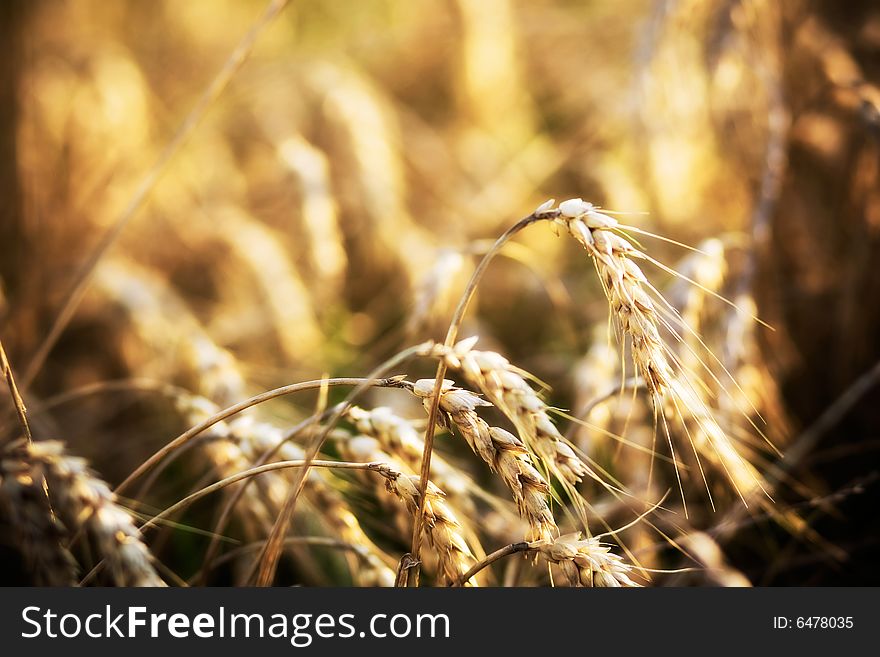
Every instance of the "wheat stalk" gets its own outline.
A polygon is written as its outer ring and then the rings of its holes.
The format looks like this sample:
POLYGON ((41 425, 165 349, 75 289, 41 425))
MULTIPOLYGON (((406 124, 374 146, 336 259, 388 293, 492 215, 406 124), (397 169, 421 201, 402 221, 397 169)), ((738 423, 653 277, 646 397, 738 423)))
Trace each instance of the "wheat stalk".
MULTIPOLYGON (((211 427, 203 448, 223 476, 231 476, 254 465, 261 465, 267 452, 277 455, 282 461, 304 460, 304 449, 289 441, 283 429, 267 422, 258 421, 249 416, 241 416, 229 422, 221 422, 211 427)), ((312 471, 309 475, 310 483, 308 493, 322 523, 342 542, 357 546, 361 550, 363 567, 352 568, 353 579, 361 586, 392 586, 394 579, 394 572, 391 567, 392 560, 368 537, 340 494, 334 490, 323 471, 312 471)), ((252 523, 255 534, 261 534, 264 527, 271 525, 272 519, 283 501, 291 480, 281 472, 269 472, 259 477, 259 491, 250 486, 250 480, 244 482, 240 497, 246 514, 257 520, 252 523)), ((203 397, 180 395, 176 401, 178 409, 188 422, 196 424, 217 413, 219 407, 203 397)), ((219 523, 214 532, 223 532, 224 526, 219 523)), ((223 525, 229 515, 223 513, 223 525)), ((206 568, 211 560, 206 557, 206 568)))
POLYGON ((0 366, 12 399, 20 425, 25 437, 28 442, 32 442, 32 435, 28 419, 26 407, 19 390, 2 341, 0 339, 0 366))
MULTIPOLYGON (((362 561, 364 567, 353 572, 354 579, 360 586, 392 586, 394 581, 394 571, 391 567, 392 559, 368 537, 357 518, 351 511, 340 493, 333 486, 332 479, 322 471, 310 471, 309 484, 306 493, 319 513, 320 519, 341 541, 361 547, 363 556, 362 561)), ((283 429, 266 422, 256 421, 249 417, 241 417, 229 423, 230 437, 235 441, 251 463, 259 463, 268 450, 274 451, 280 459, 289 461, 305 459, 305 449, 287 440, 283 429)), ((286 491, 290 484, 289 479, 285 477, 277 487, 279 491, 286 491)), ((284 498, 282 493, 277 500, 277 508, 281 506, 284 498)), ((382 459, 370 459, 377 462, 382 459)))
POLYGON ((575 393, 574 407, 577 411, 576 417, 591 423, 589 427, 582 424, 572 424, 567 434, 582 451, 594 454, 596 445, 607 430, 611 419, 611 411, 601 403, 610 390, 620 390, 621 378, 617 366, 620 361, 617 352, 610 343, 606 328, 602 326, 592 330, 592 342, 586 353, 576 362, 572 371, 572 377, 575 393))

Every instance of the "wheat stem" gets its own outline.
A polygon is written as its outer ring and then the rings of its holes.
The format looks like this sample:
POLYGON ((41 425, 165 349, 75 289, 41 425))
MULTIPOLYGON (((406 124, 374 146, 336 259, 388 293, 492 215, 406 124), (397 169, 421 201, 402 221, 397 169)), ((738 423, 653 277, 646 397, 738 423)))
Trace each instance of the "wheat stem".
POLYGON ((140 527, 142 531, 157 524, 177 511, 186 507, 199 499, 240 481, 267 472, 289 468, 318 467, 374 471, 383 474, 392 470, 386 464, 377 462, 369 463, 358 463, 343 461, 297 459, 299 460, 281 461, 260 465, 232 475, 199 490, 191 494, 154 516, 140 527))
POLYGON ((307 381, 280 387, 257 395, 224 409, 183 433, 160 449, 131 473, 115 490, 117 494, 124 490, 135 480, 152 468, 169 454, 187 443, 200 433, 214 425, 246 409, 275 398, 307 390, 317 389, 323 386, 357 386, 356 391, 371 386, 397 388, 402 387, 398 379, 356 378, 333 378, 307 381))
POLYGON ((1 339, 0 340, 0 364, 15 407, 20 425, 28 443, 32 443, 32 436, 30 426, 28 420, 26 407, 20 393, 17 385, 1 339))
POLYGON ((271 0, 264 11, 229 56, 221 69, 205 90, 144 177, 129 202, 113 225, 103 237, 81 269, 46 337, 28 364, 22 379, 22 389, 27 390, 40 370, 51 350, 68 324, 87 291, 94 272, 101 259, 117 241, 123 230, 142 206, 166 170, 168 165, 202 120, 211 104, 216 100, 248 57, 258 38, 288 4, 289 0, 271 0))
MULTIPOLYGON (((202 585, 206 584, 208 574, 211 569, 212 563, 220 545, 220 537, 236 506, 246 491, 252 479, 248 481, 235 491, 223 508, 215 526, 213 535, 204 556, 202 568, 202 585)), ((329 417, 338 407, 334 407, 321 413, 312 415, 285 432, 284 438, 273 447, 265 451, 256 462, 254 466, 261 466, 269 461, 283 445, 308 427, 329 417)))
MULTIPOLYGON (((394 367, 420 352, 425 346, 418 345, 401 351, 387 360, 370 373, 368 377, 361 380, 337 409, 328 421, 323 430, 313 440, 306 452, 306 465, 299 473, 298 478, 291 484, 291 491, 278 515, 258 561, 257 586, 269 586, 274 577, 283 544, 284 533, 287 529, 296 506, 296 502, 304 486, 310 463, 317 455, 328 435, 354 402, 368 387, 376 385, 377 380, 383 382, 384 387, 407 387, 400 378, 377 379, 394 367)), ((332 379, 323 379, 320 383, 327 386, 332 379)))
POLYGON ((516 553, 525 552, 534 549, 535 542, 532 543, 523 541, 507 545, 493 552, 473 565, 458 581, 453 584, 453 586, 463 586, 472 578, 491 564, 501 559, 516 553))
MULTIPOLYGON (((447 368, 446 364, 442 359, 437 368, 428 411, 428 423, 426 428, 420 475, 420 495, 419 508, 415 516, 411 545, 410 556, 417 564, 407 570, 407 586, 418 586, 421 531, 424 520, 426 497, 425 493, 430 474, 430 465, 440 401, 440 395, 447 368)), ((461 297, 451 320, 444 343, 446 347, 451 347, 454 343, 466 311, 488 266, 506 242, 519 232, 534 223, 545 219, 552 220, 558 218, 561 214, 559 210, 537 210, 519 221, 501 235, 483 257, 473 273, 461 297)))
MULTIPOLYGON (((292 536, 284 538, 284 545, 306 545, 330 548, 352 552, 366 564, 370 565, 371 553, 360 545, 331 537, 321 536, 292 536)), ((262 540, 242 545, 225 553, 214 560, 214 565, 219 566, 247 553, 261 549, 266 541, 262 540)), ((196 583, 202 575, 201 571, 188 580, 189 584, 196 583)))

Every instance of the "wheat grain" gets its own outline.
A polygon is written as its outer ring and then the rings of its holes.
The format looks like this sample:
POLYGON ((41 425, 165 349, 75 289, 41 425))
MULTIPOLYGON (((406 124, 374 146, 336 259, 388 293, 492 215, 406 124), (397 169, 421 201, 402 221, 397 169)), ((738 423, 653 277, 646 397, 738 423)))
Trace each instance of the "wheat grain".
MULTIPOLYGON (((293 362, 310 362, 324 338, 322 329, 317 320, 309 288, 290 259, 278 233, 264 223, 233 206, 214 208, 211 213, 211 222, 218 228, 213 233, 213 238, 227 249, 237 265, 232 270, 233 277, 239 281, 244 270, 247 274, 245 280, 248 310, 253 313, 255 304, 262 303, 273 321, 266 326, 256 326, 258 335, 267 330, 274 330, 284 354, 293 362), (259 293, 254 299, 254 288, 259 293)), ((236 329, 241 325, 241 312, 231 320, 236 329)))
MULTIPOLYGON (((298 134, 291 134, 279 141, 277 148, 278 157, 297 181, 300 197, 301 219, 306 246, 304 252, 310 262, 310 269, 321 284, 311 287, 319 289, 323 300, 330 300, 330 294, 339 292, 347 266, 347 257, 338 218, 337 204, 333 197, 330 175, 330 164, 328 156, 298 134)), ((273 124, 279 121, 279 114, 273 107, 266 111, 266 123, 273 124)))
MULTIPOLYGON (((704 312, 708 298, 720 293, 727 274, 726 248, 722 239, 712 238, 704 241, 697 246, 697 252, 692 253, 677 263, 674 269, 682 276, 670 288, 664 291, 665 296, 672 306, 678 309, 682 319, 682 323, 694 329, 696 334, 702 334, 697 329, 701 324, 701 318, 704 312)), ((693 337, 689 332, 684 338, 693 337)))
POLYGON ((407 335, 415 335, 428 324, 436 316, 449 305, 455 285, 463 271, 467 262, 462 252, 456 249, 445 248, 438 251, 435 255, 433 264, 424 271, 414 285, 412 305, 407 320, 406 329, 407 335))
POLYGON ((751 587, 750 581, 742 572, 731 566, 719 543, 705 532, 694 531, 676 539, 676 542, 682 545, 687 554, 691 555, 704 569, 701 573, 709 585, 728 587, 751 587))
POLYGON ((322 97, 323 118, 330 123, 334 134, 342 142, 338 159, 348 163, 346 186, 338 189, 338 197, 342 202, 356 194, 357 207, 344 208, 343 216, 356 212, 368 223, 370 230, 358 232, 370 239, 368 255, 376 258, 380 252, 386 259, 390 255, 401 264, 394 269, 410 283, 420 275, 432 252, 432 235, 411 217, 405 202, 407 182, 403 164, 403 152, 396 118, 389 110, 387 100, 371 80, 353 70, 324 63, 310 68, 304 84, 322 97))
MULTIPOLYGON (((117 257, 105 261, 95 270, 94 289, 108 302, 124 311, 138 340, 149 348, 151 357, 145 363, 130 363, 130 367, 138 369, 158 380, 182 379, 184 387, 194 390, 219 404, 230 404, 243 398, 246 385, 235 357, 228 351, 216 344, 177 292, 161 277, 128 259, 117 257)), ((135 350, 123 349, 124 355, 135 350)))
POLYGON ((574 407, 577 411, 577 417, 590 424, 573 425, 568 434, 583 452, 595 454, 596 443, 602 443, 611 420, 611 413, 607 405, 595 403, 610 390, 621 385, 621 377, 617 366, 621 362, 617 352, 609 343, 607 331, 603 325, 595 329, 592 334, 592 342, 587 352, 575 363, 572 373, 575 395, 574 407))

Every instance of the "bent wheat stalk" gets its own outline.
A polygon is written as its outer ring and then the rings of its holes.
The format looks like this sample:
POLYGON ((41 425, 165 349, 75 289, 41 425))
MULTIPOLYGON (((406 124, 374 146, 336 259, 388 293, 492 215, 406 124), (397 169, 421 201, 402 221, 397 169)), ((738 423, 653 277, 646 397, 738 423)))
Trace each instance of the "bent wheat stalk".
MULTIPOLYGON (((305 459, 307 463, 291 486, 291 490, 278 515, 258 561, 257 586, 269 586, 274 578, 283 542, 285 532, 293 515, 297 500, 303 489, 309 469, 308 463, 315 458, 332 430, 348 409, 365 390, 380 381, 387 383, 387 387, 407 387, 400 378, 382 379, 378 378, 416 354, 422 349, 423 345, 418 345, 399 352, 378 366, 364 379, 359 382, 329 419, 324 429, 314 437, 306 450, 305 459)), ((329 380, 323 379, 323 385, 329 380)))
MULTIPOLYGON (((483 257, 473 273, 459 301, 448 329, 444 342, 446 348, 452 347, 456 340, 461 323, 481 279, 491 262, 506 242, 522 230, 541 220, 556 220, 562 213, 557 209, 552 209, 553 200, 541 205, 533 212, 519 221, 501 235, 483 257)), ((418 559, 420 551, 421 526, 424 518, 425 492, 430 472, 430 466, 442 387, 448 364, 441 360, 436 372, 428 410, 428 422, 425 434, 421 471, 420 506, 415 518, 410 557, 416 565, 407 569, 406 586, 414 586, 418 585, 418 559)))
POLYGON ((49 354, 74 315, 85 296, 97 265, 117 241, 125 228, 142 207, 178 152, 187 142, 213 103, 218 98, 247 59, 259 38, 285 8, 290 0, 270 0, 261 15, 241 39, 220 70, 204 90, 192 108, 143 178, 127 204, 113 224, 103 236, 86 262, 81 266, 48 333, 26 367, 22 380, 22 389, 27 390, 33 382, 49 354))
MULTIPOLYGON (((552 473, 571 490, 588 470, 551 422, 545 406, 524 379, 522 373, 511 367, 506 359, 492 352, 472 352, 473 342, 455 343, 463 317, 479 283, 491 260, 511 237, 524 228, 540 220, 549 220, 560 225, 587 250, 593 260, 620 333, 630 339, 633 363, 646 384, 654 404, 655 422, 661 421, 673 461, 677 459, 666 421, 664 399, 669 398, 672 404, 687 403, 687 398, 677 394, 674 354, 666 347, 660 332, 661 326, 680 339, 673 325, 682 321, 671 308, 656 308, 648 291, 658 294, 633 259, 646 259, 667 271, 672 271, 637 249, 619 234, 622 230, 617 221, 581 199, 570 199, 553 208, 553 200, 546 202, 499 237, 475 270, 457 306, 443 344, 429 347, 423 354, 441 358, 426 406, 429 417, 422 460, 422 485, 426 485, 445 374, 449 367, 460 369, 468 380, 482 391, 512 422, 532 450, 552 473)), ((418 558, 420 512, 413 533, 412 556, 418 558)), ((418 584, 418 568, 409 570, 408 585, 418 584)), ((685 499, 680 473, 676 466, 676 477, 683 504, 685 499)), ((645 231, 631 228, 633 232, 651 235, 645 231)))
POLYGON ((210 427, 242 411, 272 399, 306 390, 319 389, 324 386, 355 386, 359 388, 372 386, 396 388, 403 387, 397 378, 337 378, 307 381, 280 387, 260 394, 226 408, 191 428, 164 446, 132 472, 115 490, 117 494, 126 489, 132 482, 151 469, 168 455, 182 446, 210 427))

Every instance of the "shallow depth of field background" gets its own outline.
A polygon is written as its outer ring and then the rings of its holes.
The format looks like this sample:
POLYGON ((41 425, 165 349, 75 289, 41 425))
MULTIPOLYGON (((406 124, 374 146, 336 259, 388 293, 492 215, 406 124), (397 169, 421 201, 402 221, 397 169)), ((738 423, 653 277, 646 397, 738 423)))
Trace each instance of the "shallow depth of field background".
MULTIPOLYGON (((294 0, 268 30, 97 269, 82 304, 26 391, 36 437, 60 439, 114 484, 186 426, 171 404, 151 392, 118 390, 72 397, 41 411, 41 402, 104 381, 138 377, 203 391, 197 340, 207 339, 234 355, 250 393, 319 376, 363 376, 382 359, 419 340, 440 339, 476 257, 506 228, 548 198, 580 197, 614 210, 639 212, 625 221, 690 245, 723 246, 724 277, 712 289, 754 307, 774 331, 741 320, 723 303, 708 299, 696 317, 711 349, 729 364, 768 423, 763 429, 782 447, 801 446, 774 498, 780 509, 795 508, 811 531, 797 535, 760 512, 739 514, 735 528, 715 531, 739 504, 729 492, 712 514, 695 479, 688 483, 689 500, 701 511, 665 526, 693 539, 698 564, 721 571, 658 576, 656 584, 877 585, 880 393, 873 387, 799 443, 805 432, 880 359, 880 7, 871 2, 442 0, 342 2, 294 0)), ((0 335, 21 379, 77 274, 178 126, 264 6, 253 0, 117 2, 46 0, 2 3, 0 85, 0 335)), ((462 331, 550 384, 552 405, 576 410, 588 393, 620 379, 618 355, 603 374, 586 357, 605 341, 608 310, 591 263, 574 242, 536 225, 491 268, 462 331)), ((207 540, 191 528, 210 529, 217 510, 209 500, 177 519, 186 526, 148 539, 160 559, 185 578, 198 568, 207 540)), ((578 438, 608 470, 637 488, 648 463, 596 434, 578 438)), ((196 486, 208 468, 191 455, 164 473, 148 501, 155 508, 170 504, 196 486)), ((640 529, 632 545, 655 569, 695 566, 649 529, 640 529)), ((288 563, 284 583, 347 584, 345 568, 317 549, 314 573, 288 563)), ((284 427, 313 412, 317 396, 309 393, 266 405, 258 413, 284 427)), ((382 533, 381 508, 349 490, 357 517, 397 557, 407 547, 382 533)), ((444 437, 438 448, 491 488, 483 466, 455 441, 444 437)), ((670 266, 687 266, 687 250, 644 237, 649 253, 670 266)), ((629 392, 600 408, 609 426, 621 431, 631 404, 629 392)), ((367 397, 417 418, 421 408, 393 390, 367 397)), ((674 304, 689 290, 666 273, 645 268, 674 304)), ((627 439, 651 442, 643 405, 627 439)), ((4 390, 0 404, 4 442, 16 434, 4 390)), ((412 376, 433 376, 430 362, 406 368, 412 376)), ((634 517, 611 509, 608 521, 620 526, 634 517)), ((6 567, 3 582, 22 582, 14 567, 6 567)), ((292 535, 311 525, 298 516, 292 535)), ((215 584, 231 581, 219 567, 215 584)), ((1 536, 0 551, 16 558, 1 536)))

